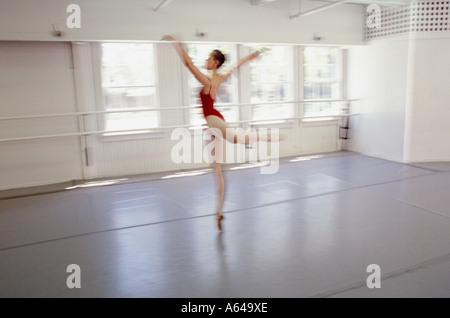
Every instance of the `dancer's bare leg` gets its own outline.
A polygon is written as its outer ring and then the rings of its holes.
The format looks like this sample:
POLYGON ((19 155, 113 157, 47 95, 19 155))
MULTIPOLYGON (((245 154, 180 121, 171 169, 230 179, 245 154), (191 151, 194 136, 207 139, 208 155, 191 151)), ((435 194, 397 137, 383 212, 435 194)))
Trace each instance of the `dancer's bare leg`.
POLYGON ((224 180, 222 171, 222 167, 220 163, 214 162, 213 166, 215 171, 216 176, 218 185, 218 203, 216 217, 217 226, 219 231, 222 231, 221 222, 223 218, 222 212, 221 210, 223 202, 224 195, 225 189, 224 180))
POLYGON ((206 120, 215 143, 214 152, 215 150, 214 157, 215 159, 213 164, 213 168, 215 172, 217 183, 217 188, 218 200, 216 216, 216 223, 219 231, 222 231, 221 222, 223 218, 222 211, 222 207, 224 196, 225 188, 223 175, 222 171, 223 153, 223 144, 226 131, 226 123, 220 118, 216 116, 207 116, 206 120))
POLYGON ((222 135, 223 139, 224 139, 231 143, 237 144, 239 143, 248 145, 260 141, 265 141, 269 142, 273 140, 278 140, 278 136, 272 136, 269 134, 259 134, 255 131, 248 132, 240 131, 235 131, 232 135, 227 135, 227 126, 225 122, 220 118, 216 116, 207 116, 206 120, 210 128, 214 131, 219 130, 222 135))
MULTIPOLYGON (((211 134, 221 143, 226 140, 232 143, 239 143, 250 144, 259 141, 270 141, 274 138, 270 134, 264 135, 260 135, 256 132, 244 133, 244 132, 227 136, 226 132, 227 126, 224 120, 219 117, 211 115, 206 117, 207 124, 211 130, 211 134)), ((221 209, 222 207, 225 189, 224 184, 224 180, 222 170, 223 155, 222 151, 214 153, 216 159, 213 165, 217 179, 218 185, 218 204, 216 216, 218 230, 222 231, 221 222, 223 218, 221 209)), ((214 148, 216 151, 223 148, 218 146, 214 148)))

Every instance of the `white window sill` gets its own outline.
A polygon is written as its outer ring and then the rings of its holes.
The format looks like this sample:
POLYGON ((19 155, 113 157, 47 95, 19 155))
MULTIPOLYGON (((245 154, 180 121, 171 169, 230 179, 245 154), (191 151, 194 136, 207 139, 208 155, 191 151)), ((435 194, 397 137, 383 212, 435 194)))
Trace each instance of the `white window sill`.
POLYGON ((320 116, 316 117, 312 116, 310 117, 306 117, 302 119, 302 122, 321 122, 334 121, 339 119, 338 116, 334 116, 330 115, 331 116, 320 116))
POLYGON ((287 119, 283 120, 277 120, 261 122, 250 122, 249 125, 256 128, 294 128, 298 126, 298 120, 294 119, 287 119))
POLYGON ((130 141, 134 140, 157 139, 162 138, 166 136, 166 132, 161 130, 149 130, 147 131, 130 132, 116 133, 106 133, 98 136, 98 140, 103 143, 110 142, 130 141))
POLYGON ((305 118, 300 121, 300 126, 307 127, 327 126, 333 126, 338 125, 338 123, 340 119, 338 117, 334 117, 330 116, 331 117, 323 117, 317 118, 319 117, 313 118, 305 118))

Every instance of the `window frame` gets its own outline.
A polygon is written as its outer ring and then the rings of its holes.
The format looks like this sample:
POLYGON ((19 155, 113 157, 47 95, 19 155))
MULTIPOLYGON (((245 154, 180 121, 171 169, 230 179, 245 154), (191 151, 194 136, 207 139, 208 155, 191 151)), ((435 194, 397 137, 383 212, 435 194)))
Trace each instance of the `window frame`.
MULTIPOLYGON (((294 60, 296 55, 296 46, 287 44, 246 44, 245 47, 248 55, 250 53, 251 49, 259 46, 274 47, 286 47, 286 57, 287 61, 286 70, 286 81, 273 82, 270 84, 282 84, 286 89, 284 100, 270 101, 261 101, 262 103, 271 102, 275 105, 279 102, 289 107, 290 116, 286 118, 275 118, 278 123, 285 123, 297 115, 295 103, 290 104, 285 102, 294 101, 297 96, 295 89, 295 83, 298 76, 296 73, 295 61, 294 60)), ((249 91, 248 96, 248 102, 252 104, 251 97, 252 86, 259 84, 264 85, 269 83, 263 81, 254 83, 251 78, 251 70, 249 69, 246 78, 247 81, 246 86, 249 91)), ((250 124, 253 125, 267 125, 267 122, 259 122, 262 120, 270 120, 271 115, 270 114, 265 118, 255 119, 253 107, 247 114, 250 121, 255 121, 250 124)))
POLYGON ((306 113, 305 106, 309 101, 317 101, 330 102, 334 100, 342 100, 344 97, 344 91, 345 81, 344 70, 343 49, 338 46, 303 45, 299 48, 301 59, 299 72, 301 73, 301 76, 299 84, 299 92, 302 97, 301 113, 301 117, 305 119, 318 117, 323 116, 332 117, 337 115, 336 112, 330 113, 325 112, 319 115, 313 113, 309 115, 306 113), (304 48, 322 48, 325 47, 336 50, 334 69, 335 75, 333 81, 307 81, 310 83, 325 83, 333 85, 333 84, 337 85, 336 92, 337 97, 319 99, 315 98, 310 99, 306 99, 304 95, 305 89, 305 83, 307 83, 305 73, 305 63, 304 48))
MULTIPOLYGON (((308 100, 304 98, 305 81, 304 66, 304 47, 323 47, 319 45, 276 44, 261 44, 267 46, 286 46, 288 50, 288 79, 287 83, 289 94, 285 101, 292 101, 292 117, 277 121, 276 124, 282 127, 293 125, 296 119, 306 119, 317 115, 306 115, 304 105, 308 100)), ((232 83, 234 95, 231 105, 242 104, 251 104, 251 89, 250 67, 245 64, 230 76, 235 77, 232 83)), ((95 87, 96 110, 100 112, 106 110, 101 74, 102 58, 101 43, 113 43, 117 41, 100 41, 91 43, 93 62, 93 71, 95 87)), ((336 49, 335 69, 336 73, 334 83, 338 85, 338 96, 332 99, 341 100, 345 97, 344 49, 339 46, 329 46, 336 49)), ((226 122, 232 126, 240 126, 244 128, 251 126, 273 126, 274 122, 261 122, 253 119, 251 106, 231 106, 237 108, 237 121, 226 122)), ((250 52, 250 48, 259 44, 249 43, 212 43, 192 42, 189 44, 212 45, 230 45, 230 60, 225 63, 230 66, 241 58, 247 56, 250 52)), ((188 76, 188 69, 181 63, 177 67, 181 68, 181 78, 177 84, 182 91, 183 105, 191 105, 190 87, 188 76)), ((122 139, 137 137, 142 139, 144 134, 161 135, 161 130, 156 129, 164 123, 164 115, 161 111, 155 110, 158 114, 158 127, 129 134, 128 133, 113 135, 104 134, 103 137, 122 136, 122 139)), ((158 66, 158 43, 150 42, 143 42, 154 44, 154 69, 155 107, 161 108, 159 99, 162 92, 158 82, 161 69, 158 66)), ((191 107, 180 111, 184 122, 179 124, 195 128, 191 120, 191 107)), ((96 130, 105 131, 106 119, 101 116, 96 116, 96 130)))
MULTIPOLYGON (((160 107, 159 97, 158 72, 159 72, 157 60, 156 44, 152 42, 139 42, 101 41, 92 43, 92 47, 94 70, 93 69, 95 86, 96 111, 99 112, 110 111, 106 107, 106 96, 104 92, 104 88, 102 82, 102 44, 107 43, 124 43, 137 44, 144 43, 153 45, 153 58, 154 80, 153 78, 154 85, 144 86, 147 87, 152 87, 155 92, 155 108, 145 107, 141 108, 135 107, 136 111, 140 111, 144 109, 159 109, 160 107)), ((149 129, 142 128, 142 131, 127 132, 130 128, 123 129, 124 133, 116 132, 111 134, 106 131, 107 121, 106 117, 107 113, 96 116, 96 120, 97 130, 104 132, 101 136, 103 138, 112 138, 117 137, 119 140, 136 137, 141 139, 143 135, 148 134, 161 133, 157 130, 161 125, 162 120, 161 111, 157 110, 152 111, 157 113, 157 127, 149 127, 149 129)), ((133 108, 129 108, 131 113, 133 108)), ((131 88, 134 86, 125 86, 131 88)), ((142 87, 138 85, 134 87, 142 87)))

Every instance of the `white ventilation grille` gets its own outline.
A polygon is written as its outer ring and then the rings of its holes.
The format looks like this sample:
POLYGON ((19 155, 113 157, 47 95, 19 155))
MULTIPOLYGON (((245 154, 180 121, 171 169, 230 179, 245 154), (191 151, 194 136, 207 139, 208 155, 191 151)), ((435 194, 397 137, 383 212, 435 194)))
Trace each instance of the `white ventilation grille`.
POLYGON ((449 31, 449 7, 450 1, 429 1, 425 2, 416 2, 412 3, 411 8, 411 31, 416 32, 444 31, 449 31))
POLYGON ((380 8, 379 12, 371 11, 365 14, 365 22, 364 39, 367 40, 409 33, 410 32, 420 33, 433 32, 445 32, 449 33, 450 29, 449 20, 449 11, 450 1, 415 1, 406 6, 386 8, 380 8))

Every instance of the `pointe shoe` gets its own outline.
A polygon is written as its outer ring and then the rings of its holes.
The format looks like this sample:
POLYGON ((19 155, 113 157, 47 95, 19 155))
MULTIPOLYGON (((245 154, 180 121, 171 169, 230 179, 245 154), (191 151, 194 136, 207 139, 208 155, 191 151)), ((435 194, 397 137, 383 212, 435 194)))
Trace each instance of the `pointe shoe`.
POLYGON ((217 215, 216 220, 217 223, 216 224, 219 231, 222 232, 222 229, 221 222, 224 218, 222 214, 218 214, 220 215, 217 215))

